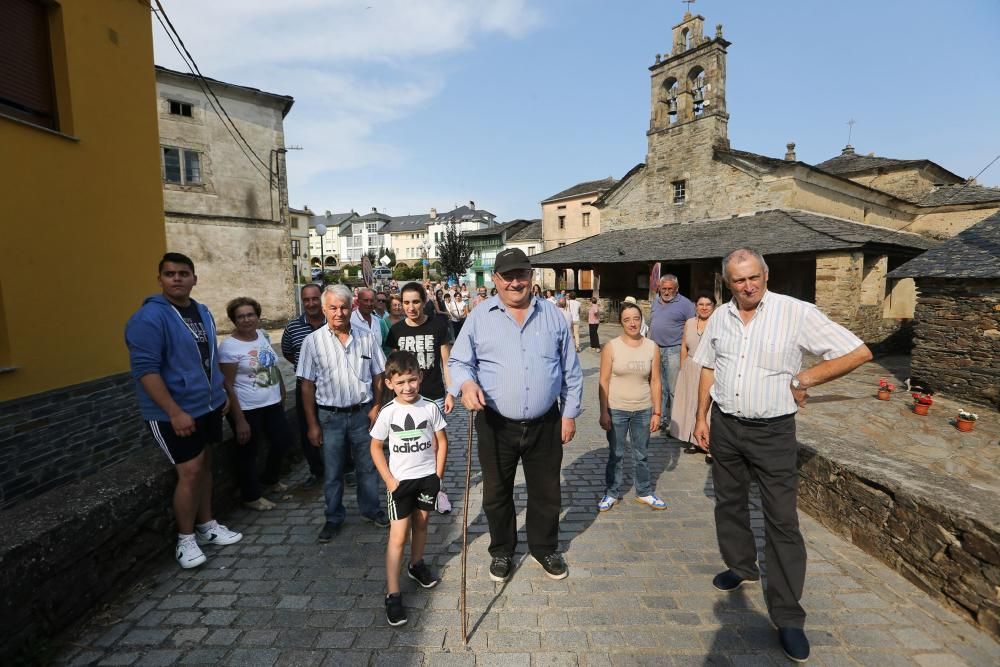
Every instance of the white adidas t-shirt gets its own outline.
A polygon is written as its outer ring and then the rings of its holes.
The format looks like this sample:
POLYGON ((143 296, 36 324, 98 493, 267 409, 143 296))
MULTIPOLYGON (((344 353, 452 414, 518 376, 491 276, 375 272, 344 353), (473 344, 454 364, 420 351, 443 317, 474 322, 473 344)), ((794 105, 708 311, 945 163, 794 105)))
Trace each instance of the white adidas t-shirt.
POLYGON ((436 458, 434 449, 435 433, 446 428, 446 423, 440 409, 436 404, 422 397, 410 405, 394 400, 382 408, 370 433, 373 439, 388 441, 390 450, 389 467, 391 474, 398 480, 418 479, 436 473, 436 458))

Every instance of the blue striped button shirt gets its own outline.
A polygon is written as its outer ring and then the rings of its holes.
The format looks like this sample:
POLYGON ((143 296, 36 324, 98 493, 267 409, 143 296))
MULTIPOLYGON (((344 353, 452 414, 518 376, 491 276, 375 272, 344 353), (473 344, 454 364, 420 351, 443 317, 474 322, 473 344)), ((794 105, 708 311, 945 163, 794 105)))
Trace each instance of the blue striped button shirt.
POLYGON ((376 376, 384 373, 385 359, 380 346, 372 335, 366 330, 352 326, 347 342, 342 344, 335 332, 327 325, 318 329, 305 338, 302 345, 296 373, 298 377, 315 383, 315 400, 318 405, 329 407, 348 407, 373 401, 373 382, 376 376))
POLYGON ((701 366, 714 369, 714 383, 710 396, 723 412, 741 417, 762 419, 786 415, 798 411, 790 388, 791 378, 801 370, 802 349, 829 360, 848 354, 863 343, 860 339, 844 327, 833 322, 814 305, 788 296, 767 291, 761 300, 749 324, 744 325, 734 300, 720 307, 710 318, 692 360, 701 366))
POLYGON ((486 299, 471 311, 451 351, 449 362, 451 381, 449 392, 457 397, 463 383, 471 379, 481 387, 489 407, 509 419, 533 419, 544 415, 559 398, 563 418, 576 418, 580 412, 582 397, 583 377, 572 334, 560 309, 543 299, 533 297, 523 327, 512 317, 497 296, 486 299))

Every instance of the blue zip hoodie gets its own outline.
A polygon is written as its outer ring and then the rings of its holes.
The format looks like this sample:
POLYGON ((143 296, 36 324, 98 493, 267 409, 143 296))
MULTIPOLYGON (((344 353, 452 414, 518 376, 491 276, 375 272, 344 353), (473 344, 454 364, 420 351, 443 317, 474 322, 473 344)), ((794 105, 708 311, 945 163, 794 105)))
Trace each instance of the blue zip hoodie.
POLYGON ((125 328, 125 341, 129 351, 131 370, 135 383, 141 414, 145 420, 170 421, 169 417, 148 395, 139 381, 142 376, 152 373, 160 374, 173 400, 194 419, 223 406, 226 398, 221 371, 216 363, 217 351, 215 322, 209 310, 202 304, 192 301, 197 307, 209 338, 211 379, 207 377, 202 365, 197 342, 176 308, 162 295, 147 297, 140 309, 130 318, 125 328))

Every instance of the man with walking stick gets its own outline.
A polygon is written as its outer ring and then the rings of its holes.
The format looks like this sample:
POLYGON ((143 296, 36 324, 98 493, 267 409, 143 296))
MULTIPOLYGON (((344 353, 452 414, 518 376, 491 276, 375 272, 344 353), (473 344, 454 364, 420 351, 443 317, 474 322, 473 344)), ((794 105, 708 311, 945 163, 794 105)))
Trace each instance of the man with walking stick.
POLYGON ((496 256, 493 279, 499 293, 482 301, 470 314, 452 350, 449 365, 451 377, 450 394, 460 397, 466 409, 475 412, 479 457, 483 478, 483 507, 490 528, 490 578, 500 583, 510 577, 517 540, 513 487, 518 460, 523 465, 528 496, 526 522, 529 553, 551 579, 562 579, 569 575, 566 562, 558 550, 558 533, 561 504, 560 472, 563 446, 572 440, 582 397, 583 376, 572 335, 562 314, 553 304, 531 295, 532 268, 526 255, 519 249, 507 249, 496 256))

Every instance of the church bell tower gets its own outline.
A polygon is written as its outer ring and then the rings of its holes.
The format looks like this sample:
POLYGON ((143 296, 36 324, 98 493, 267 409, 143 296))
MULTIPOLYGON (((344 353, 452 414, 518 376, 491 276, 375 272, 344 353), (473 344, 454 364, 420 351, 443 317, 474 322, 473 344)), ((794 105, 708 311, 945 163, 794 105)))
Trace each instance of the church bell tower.
POLYGON ((722 37, 722 24, 717 25, 713 39, 704 36, 704 17, 686 12, 681 22, 673 27, 671 49, 667 55, 658 54, 651 68, 651 114, 648 141, 647 165, 664 158, 663 150, 672 153, 684 144, 684 150, 694 150, 701 146, 729 148, 727 131, 728 117, 725 92, 727 47, 731 44, 722 37))

